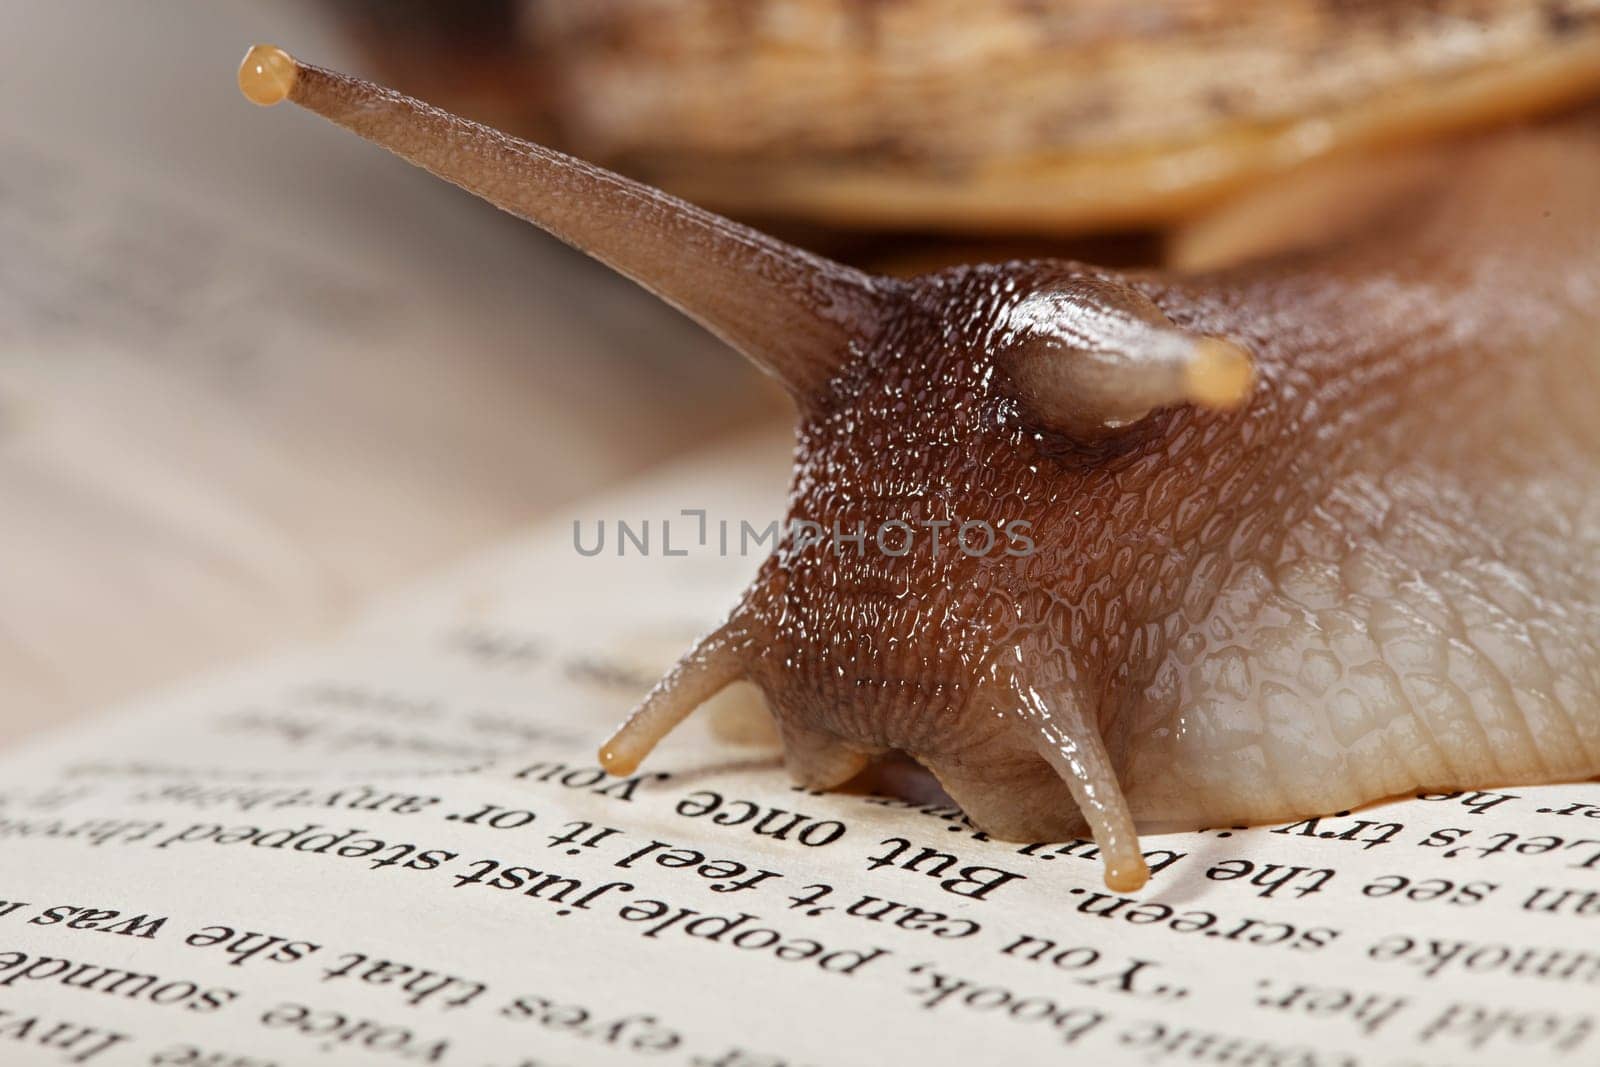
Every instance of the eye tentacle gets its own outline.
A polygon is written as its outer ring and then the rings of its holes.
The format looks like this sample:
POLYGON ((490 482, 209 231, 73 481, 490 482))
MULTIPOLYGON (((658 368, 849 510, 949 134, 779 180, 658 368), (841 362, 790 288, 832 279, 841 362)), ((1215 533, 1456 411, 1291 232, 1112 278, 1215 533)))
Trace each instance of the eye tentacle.
POLYGON ((897 284, 817 256, 644 185, 540 145, 517 139, 376 85, 295 60, 280 49, 258 45, 248 53, 238 75, 240 88, 251 101, 269 106, 287 98, 551 234, 612 267, 696 320, 785 384, 796 397, 808 396, 833 374, 853 343, 875 332, 897 284))
POLYGON ((1026 299, 1012 311, 1009 322, 1016 334, 1007 362, 1014 389, 1034 415, 1047 424, 1075 436, 1091 437, 1137 421, 1158 407, 1187 403, 1214 410, 1232 410, 1247 402, 1255 381, 1254 358, 1236 342, 1188 331, 1172 323, 1148 297, 1130 287, 1106 278, 1080 277, 1026 299))
POLYGON ((603 769, 615 775, 630 775, 650 752, 669 733, 699 707, 729 685, 744 678, 748 669, 749 631, 742 614, 737 610, 730 619, 704 637, 656 684, 639 705, 600 748, 598 758, 603 769))
POLYGON ((1116 892, 1133 892, 1143 887, 1149 879, 1149 870, 1140 850, 1137 829, 1098 730, 1085 713, 1078 699, 1065 690, 1045 696, 1024 681, 1013 682, 1014 711, 1024 722, 1035 748, 1065 782, 1086 821, 1103 858, 1106 886, 1116 892))

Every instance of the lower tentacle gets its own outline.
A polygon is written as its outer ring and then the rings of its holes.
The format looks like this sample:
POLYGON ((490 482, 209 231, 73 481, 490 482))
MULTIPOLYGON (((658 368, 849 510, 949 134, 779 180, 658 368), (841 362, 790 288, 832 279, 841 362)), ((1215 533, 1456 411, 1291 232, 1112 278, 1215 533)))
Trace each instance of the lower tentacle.
POLYGON ((700 640, 646 696, 640 705, 600 748, 598 759, 604 770, 617 775, 631 774, 656 745, 672 730, 701 705, 729 685, 745 677, 749 660, 749 631, 742 612, 736 611, 730 619, 700 640))
POLYGON ((780 721, 779 730, 783 743, 785 763, 795 781, 809 789, 826 790, 838 788, 865 770, 872 760, 872 752, 849 745, 837 738, 817 730, 791 722, 780 721))
POLYGON ((1150 872, 1141 852, 1135 822, 1098 729, 1070 682, 1042 690, 1018 672, 1009 679, 1011 710, 1024 724, 1035 749, 1066 783, 1103 857, 1106 886, 1116 892, 1132 892, 1145 886, 1150 872))

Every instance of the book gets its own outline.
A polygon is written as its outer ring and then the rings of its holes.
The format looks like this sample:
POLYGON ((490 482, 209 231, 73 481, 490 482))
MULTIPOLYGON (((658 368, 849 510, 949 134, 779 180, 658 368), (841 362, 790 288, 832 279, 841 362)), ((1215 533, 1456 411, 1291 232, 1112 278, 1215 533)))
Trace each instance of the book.
POLYGON ((1146 835, 1152 882, 1137 895, 1108 892, 1092 842, 1006 843, 978 834, 949 803, 874 793, 811 793, 792 786, 771 743, 731 737, 717 722, 760 710, 754 691, 731 691, 680 727, 633 777, 609 777, 595 764, 596 745, 696 633, 715 624, 769 548, 738 537, 781 518, 786 440, 767 437, 671 468, 387 599, 335 638, 148 697, 0 754, 0 1064, 445 1064, 510 1067, 654 1062, 699 1067, 1026 1063, 1296 1065, 1595 1063, 1600 952, 1590 929, 1600 913, 1600 788, 1593 783, 1423 796, 1281 825, 1146 835))

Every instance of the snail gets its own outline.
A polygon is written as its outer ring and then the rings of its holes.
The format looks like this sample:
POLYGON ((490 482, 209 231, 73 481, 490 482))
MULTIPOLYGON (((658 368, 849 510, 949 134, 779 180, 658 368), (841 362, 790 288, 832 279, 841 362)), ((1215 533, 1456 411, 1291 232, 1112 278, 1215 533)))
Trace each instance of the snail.
POLYGON ((246 55, 239 85, 257 104, 289 99, 538 226, 632 278, 721 337, 787 388, 799 413, 789 530, 734 609, 658 684, 600 751, 606 769, 629 774, 667 732, 734 679, 751 679, 768 699, 792 774, 809 788, 834 789, 889 752, 920 761, 985 833, 1011 840, 1054 840, 1087 827, 1102 854, 1107 886, 1128 893, 1148 880, 1137 829, 1186 829, 1317 815, 1405 793, 1583 779, 1600 771, 1600 142, 1593 114, 1436 148, 1342 227, 1224 269, 1119 272, 1063 260, 1019 260, 888 279, 834 263, 636 182, 261 45, 246 55))

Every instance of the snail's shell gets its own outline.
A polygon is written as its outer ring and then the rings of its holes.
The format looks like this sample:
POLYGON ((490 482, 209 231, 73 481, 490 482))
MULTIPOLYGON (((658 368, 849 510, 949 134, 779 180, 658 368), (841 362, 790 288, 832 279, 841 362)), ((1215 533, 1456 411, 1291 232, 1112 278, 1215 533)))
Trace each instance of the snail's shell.
POLYGON ((492 124, 553 141, 713 208, 750 215, 785 216, 844 226, 1043 233, 1164 225, 1314 159, 1528 117, 1600 94, 1600 0, 510 0, 465 8, 350 0, 339 9, 361 32, 388 75, 403 87, 492 124))
POLYGON ((532 27, 563 87, 558 112, 579 152, 620 164, 697 201, 728 210, 802 216, 836 224, 1040 231, 1167 222, 1239 188, 1329 153, 1433 135, 1532 114, 1600 91, 1600 3, 1587 0, 995 0, 546 0, 535 7, 532 27))

